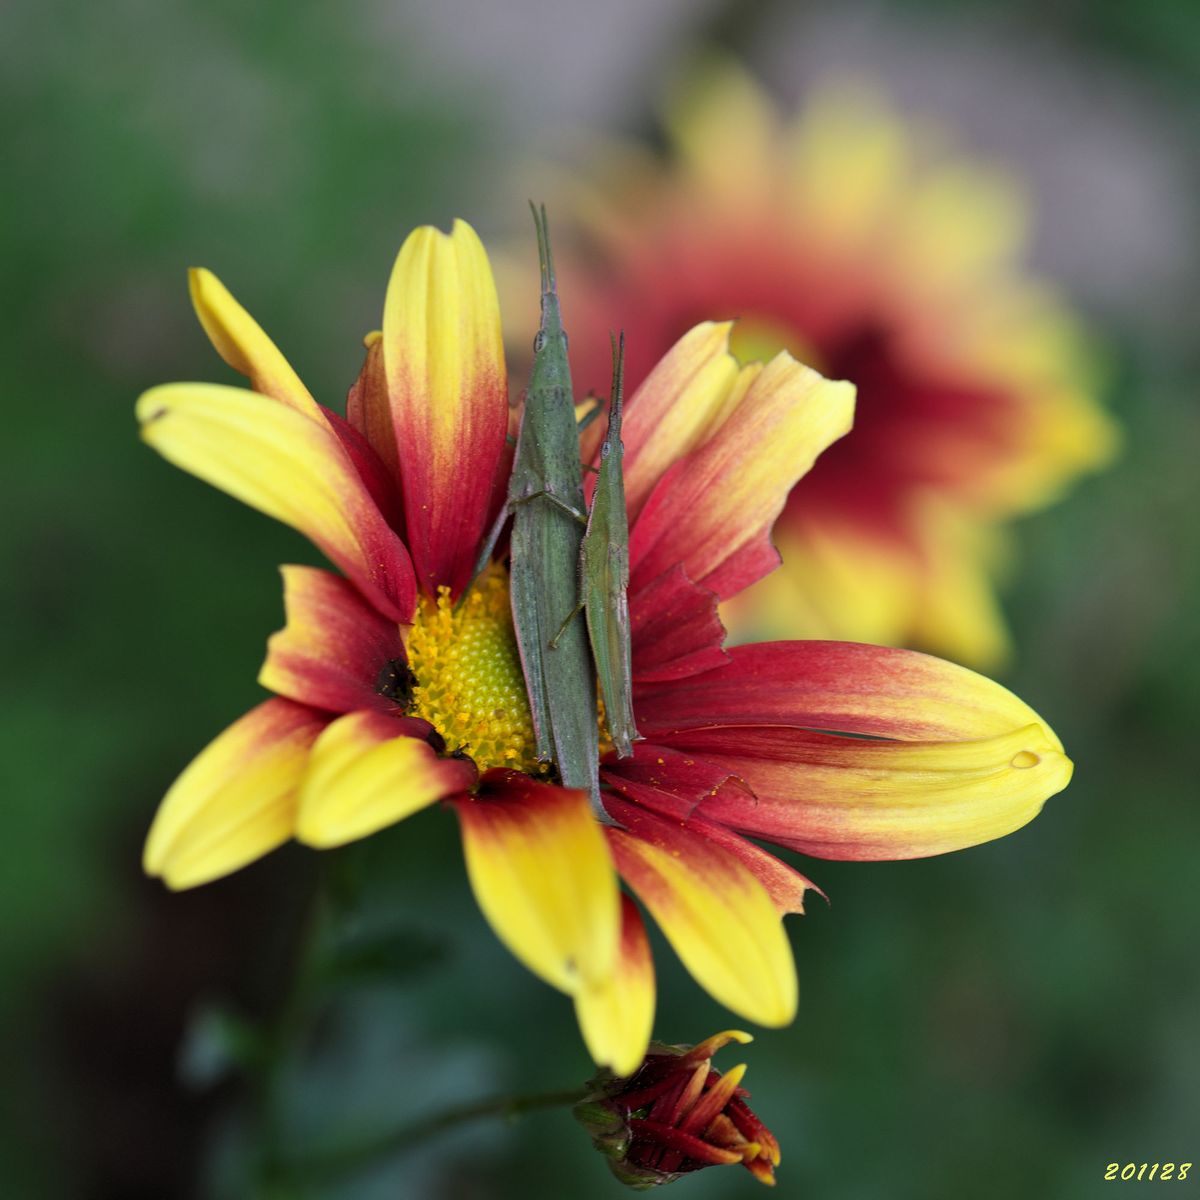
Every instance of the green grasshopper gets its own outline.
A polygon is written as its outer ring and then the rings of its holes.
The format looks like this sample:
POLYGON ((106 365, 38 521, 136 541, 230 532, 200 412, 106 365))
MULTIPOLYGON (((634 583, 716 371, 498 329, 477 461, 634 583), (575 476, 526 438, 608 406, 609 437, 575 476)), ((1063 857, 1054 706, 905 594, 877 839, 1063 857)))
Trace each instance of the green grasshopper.
POLYGON ((580 610, 585 610, 588 634, 604 700, 606 723, 619 758, 632 755, 632 742, 638 738, 632 706, 631 685, 631 638, 627 592, 629 580, 628 525, 623 475, 623 445, 621 439, 624 361, 624 333, 618 342, 613 339, 613 371, 608 428, 601 449, 601 459, 579 558, 579 601, 550 645, 552 649, 580 610))
POLYGON ((567 353, 545 211, 534 209, 541 276, 541 321, 534 345, 535 353, 505 506, 486 540, 477 569, 485 567, 507 517, 512 514, 510 573, 514 625, 529 696, 539 759, 555 762, 563 785, 587 790, 598 816, 607 821, 599 802, 596 676, 584 628, 570 619, 579 609, 578 567, 586 520, 578 437, 567 353))

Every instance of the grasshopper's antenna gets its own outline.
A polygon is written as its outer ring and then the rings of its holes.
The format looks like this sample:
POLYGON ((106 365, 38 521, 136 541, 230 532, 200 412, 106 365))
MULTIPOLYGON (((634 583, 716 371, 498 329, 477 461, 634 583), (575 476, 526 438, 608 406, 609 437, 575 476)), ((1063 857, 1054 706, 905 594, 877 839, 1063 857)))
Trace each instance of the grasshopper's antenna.
POLYGON ((534 218, 538 244, 538 251, 542 290, 543 294, 554 293, 556 289, 556 279, 550 241, 546 209, 544 204, 539 206, 530 201, 530 207, 534 218))
POLYGON ((610 333, 613 361, 609 421, 606 440, 620 439, 623 402, 624 375, 625 335, 623 329, 618 336, 610 333))

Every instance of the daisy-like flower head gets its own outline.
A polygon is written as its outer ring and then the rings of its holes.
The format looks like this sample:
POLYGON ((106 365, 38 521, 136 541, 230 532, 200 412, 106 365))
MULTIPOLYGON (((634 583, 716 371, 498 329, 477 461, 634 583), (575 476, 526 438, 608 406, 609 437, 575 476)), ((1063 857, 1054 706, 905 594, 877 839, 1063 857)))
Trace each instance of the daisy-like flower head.
POLYGON ((632 385, 644 378, 659 356, 702 317, 737 317, 733 347, 744 358, 786 348, 830 377, 849 379, 859 389, 854 433, 828 451, 791 493, 775 532, 784 567, 728 609, 735 634, 845 638, 892 644, 916 644, 984 669, 1004 659, 1009 643, 993 586, 1009 555, 1005 521, 1054 501, 1081 472, 1102 466, 1115 450, 1115 427, 1095 403, 1080 334, 1063 306, 1018 267, 1024 221, 1017 193, 1002 175, 934 148, 866 90, 846 85, 819 89, 794 119, 783 119, 748 76, 719 63, 691 74, 667 114, 671 154, 667 163, 626 146, 599 158, 591 184, 574 172, 557 202, 560 224, 575 236, 560 240, 559 267, 579 386, 604 391, 607 329, 620 324, 631 330, 626 375, 632 385))
POLYGON ((783 642, 725 650, 716 607, 774 566, 769 531, 795 482, 850 424, 853 393, 781 353, 765 365, 740 366, 728 350, 728 326, 701 323, 672 348, 629 401, 624 429, 635 716, 644 741, 623 761, 610 750, 599 764, 610 825, 597 821, 585 792, 557 786, 552 769, 539 760, 511 617, 506 567, 498 561, 471 583, 478 547, 502 500, 512 459, 498 303, 490 267, 476 233, 459 221, 449 235, 423 227, 401 249, 388 287, 381 334, 372 335, 344 420, 317 404, 264 333, 209 272, 192 273, 192 299, 221 357, 250 379, 251 389, 180 383, 152 389, 137 404, 144 439, 170 460, 306 534, 342 572, 284 566, 285 627, 271 637, 259 680, 273 695, 218 736, 170 787, 147 838, 145 868, 174 888, 194 886, 240 868, 291 838, 326 848, 364 837, 440 801, 457 812, 472 889, 498 936, 534 973, 571 996, 595 1061, 627 1076, 642 1059, 652 1028, 655 980, 639 907, 619 890, 618 875, 656 920, 694 978, 734 1012, 768 1027, 787 1024, 796 1009, 797 977, 780 916, 801 910, 810 882, 745 835, 827 858, 884 859, 936 854, 1001 836, 1030 820, 1072 772, 1058 739, 1032 709, 1001 687, 963 668, 910 652, 843 643, 783 642))

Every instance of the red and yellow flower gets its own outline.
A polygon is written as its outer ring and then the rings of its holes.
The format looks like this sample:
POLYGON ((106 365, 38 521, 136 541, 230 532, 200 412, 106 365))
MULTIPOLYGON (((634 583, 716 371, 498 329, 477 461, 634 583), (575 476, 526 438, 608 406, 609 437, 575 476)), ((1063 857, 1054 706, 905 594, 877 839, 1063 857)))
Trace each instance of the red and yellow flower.
POLYGON ((1014 188, 994 173, 951 155, 931 156, 919 133, 862 90, 827 86, 792 119, 783 119, 749 77, 721 65, 693 74, 668 112, 669 162, 628 147, 598 157, 584 183, 577 171, 559 188, 559 271, 579 386, 605 393, 609 328, 629 329, 627 380, 636 385, 670 346, 703 316, 737 317, 734 350, 752 359, 785 347, 829 376, 851 380, 859 390, 854 433, 830 449, 791 492, 775 532, 784 567, 742 596, 726 613, 737 635, 846 638, 890 644, 916 644, 978 667, 994 666, 1007 654, 1008 639, 993 583, 1009 556, 1006 521, 1054 501, 1081 472, 1102 466, 1115 450, 1115 427, 1095 404, 1080 333, 1062 305, 1018 267, 1024 220, 1014 188))
POLYGON ((695 979, 731 1010, 768 1027, 789 1022, 797 1004, 796 972, 780 916, 802 911, 809 880, 747 838, 748 834, 824 858, 881 859, 931 855, 998 837, 1028 822, 1072 770, 1052 730, 1019 698, 968 670, 915 653, 846 643, 784 642, 725 650, 717 607, 775 565, 769 530, 797 480, 850 423, 853 391, 780 354, 766 364, 740 366, 728 350, 728 325, 701 324, 678 341, 630 400, 625 425, 635 709, 644 742, 623 762, 608 752, 601 765, 611 826, 597 823, 584 793, 559 787, 537 757, 501 562, 470 583, 477 548, 502 498, 511 460, 499 308, 489 263, 475 232, 459 221, 450 235, 422 227, 402 247, 388 287, 381 333, 372 336, 344 420, 316 402, 262 331, 210 272, 192 273, 192 300, 221 357, 250 379, 251 389, 192 383, 153 388, 137 403, 143 437, 166 458, 307 535, 342 572, 284 566, 285 627, 271 637, 259 680, 273 694, 205 748, 168 791, 146 841, 145 868, 176 889, 197 885, 244 866, 291 838, 323 848, 362 838, 440 800, 458 813, 471 885, 495 933, 532 972, 573 997, 586 1042, 597 1061, 627 1075, 639 1063, 651 1033, 655 981, 639 907, 619 889, 618 874, 655 919, 695 979))

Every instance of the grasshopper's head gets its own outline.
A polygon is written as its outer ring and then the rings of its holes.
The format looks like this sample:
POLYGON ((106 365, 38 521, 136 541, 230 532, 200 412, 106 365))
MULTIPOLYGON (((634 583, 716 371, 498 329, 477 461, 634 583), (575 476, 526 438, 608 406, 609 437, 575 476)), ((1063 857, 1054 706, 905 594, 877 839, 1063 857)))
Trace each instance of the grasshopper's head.
POLYGON ((618 337, 611 335, 613 363, 608 427, 601 448, 601 460, 609 459, 614 453, 619 461, 623 456, 623 444, 621 438, 621 426, 623 411, 623 385, 625 336, 623 330, 618 337))
POLYGON ((556 287, 555 273, 545 206, 536 206, 531 203, 537 236, 541 283, 541 322, 534 341, 535 356, 540 356, 545 349, 565 355, 567 350, 567 336, 564 329, 556 287))

